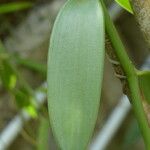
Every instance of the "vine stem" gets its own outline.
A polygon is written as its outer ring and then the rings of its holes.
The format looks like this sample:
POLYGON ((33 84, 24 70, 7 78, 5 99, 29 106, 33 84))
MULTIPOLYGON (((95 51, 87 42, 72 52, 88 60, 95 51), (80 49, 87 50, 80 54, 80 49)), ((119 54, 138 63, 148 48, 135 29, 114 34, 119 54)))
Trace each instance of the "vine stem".
POLYGON ((124 46, 121 40, 113 23, 110 17, 106 7, 103 1, 104 0, 101 0, 101 3, 103 7, 103 10, 105 18, 105 25, 108 36, 111 41, 114 51, 115 55, 117 56, 122 68, 123 68, 124 71, 127 78, 128 85, 129 91, 130 92, 128 96, 129 96, 131 103, 133 107, 134 112, 138 122, 140 129, 144 139, 145 145, 147 150, 150 150, 150 130, 146 116, 143 108, 142 103, 139 86, 138 82, 138 78, 136 72, 136 70, 134 66, 130 60, 127 54, 124 46))

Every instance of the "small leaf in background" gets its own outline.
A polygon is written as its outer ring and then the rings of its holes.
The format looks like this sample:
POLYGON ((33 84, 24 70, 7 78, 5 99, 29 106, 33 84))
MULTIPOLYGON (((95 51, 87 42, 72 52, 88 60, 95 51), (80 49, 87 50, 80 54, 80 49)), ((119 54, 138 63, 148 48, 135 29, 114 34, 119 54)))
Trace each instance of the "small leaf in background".
POLYGON ((15 95, 16 102, 18 107, 21 108, 26 107, 30 105, 30 96, 27 91, 23 88, 18 89, 14 90, 13 94, 15 95))
POLYGON ((103 78, 104 52, 104 26, 103 11, 99 0, 69 0, 60 12, 56 20, 52 33, 48 58, 48 105, 49 111, 50 121, 54 135, 56 139, 61 150, 83 150, 87 148, 88 144, 93 132, 96 121, 99 108, 102 78, 103 78))
POLYGON ((10 3, 4 4, 0 4, 0 14, 4 14, 14 12, 20 10, 26 9, 32 6, 32 3, 28 2, 12 2, 10 3))
POLYGON ((131 6, 129 0, 115 0, 118 4, 129 12, 133 14, 133 11, 131 6))
POLYGON ((11 64, 10 66, 9 59, 9 55, 6 53, 5 48, 2 42, 0 40, 0 77, 2 81, 3 85, 7 90, 11 90, 15 88, 17 80, 17 76, 13 67, 12 66, 11 64))
POLYGON ((3 85, 6 89, 11 90, 15 88, 17 80, 17 77, 14 70, 9 64, 8 62, 4 60, 0 60, 0 77, 2 81, 3 85))
POLYGON ((150 125, 150 114, 149 116, 150 112, 150 71, 138 71, 137 73, 139 80, 139 85, 142 98, 142 102, 145 113, 147 117, 147 119, 150 125))
MULTIPOLYGON (((37 110, 36 110, 35 106, 31 103, 29 104, 31 105, 29 105, 24 108, 29 115, 33 118, 37 118, 38 116, 37 110)), ((30 99, 30 102, 34 100, 32 100, 30 99)))
POLYGON ((138 72, 138 74, 140 87, 140 91, 141 89, 142 95, 143 95, 145 100, 150 104, 150 71, 142 71, 138 72))
POLYGON ((20 65, 28 68, 41 74, 45 77, 47 72, 47 66, 45 64, 41 63, 38 62, 30 59, 24 58, 22 58, 18 56, 16 57, 15 55, 15 59, 16 63, 20 65))
POLYGON ((34 102, 34 100, 32 96, 26 89, 22 87, 22 88, 17 89, 13 90, 12 94, 13 93, 14 94, 16 103, 18 107, 19 108, 21 109, 22 108, 29 114, 30 114, 31 117, 36 118, 37 116, 37 111, 33 102, 34 102))

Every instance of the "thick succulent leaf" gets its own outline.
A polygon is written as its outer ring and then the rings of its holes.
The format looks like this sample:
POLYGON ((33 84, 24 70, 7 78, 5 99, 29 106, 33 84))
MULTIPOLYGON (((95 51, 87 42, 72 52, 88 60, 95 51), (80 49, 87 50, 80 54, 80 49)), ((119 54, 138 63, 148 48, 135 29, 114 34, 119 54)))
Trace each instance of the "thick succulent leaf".
POLYGON ((131 6, 129 0, 115 0, 118 4, 129 12, 133 14, 133 11, 131 6))
POLYGON ((146 101, 150 104, 150 71, 142 71, 138 73, 140 88, 140 89, 142 93, 142 95, 146 101))
POLYGON ((99 0, 69 0, 60 12, 55 22, 51 38, 48 59, 48 103, 51 126, 60 149, 65 150, 84 150, 87 146, 90 138, 92 134, 97 117, 98 110, 99 106, 101 86, 102 79, 103 73, 104 51, 104 25, 102 9, 101 5, 99 4, 99 0))

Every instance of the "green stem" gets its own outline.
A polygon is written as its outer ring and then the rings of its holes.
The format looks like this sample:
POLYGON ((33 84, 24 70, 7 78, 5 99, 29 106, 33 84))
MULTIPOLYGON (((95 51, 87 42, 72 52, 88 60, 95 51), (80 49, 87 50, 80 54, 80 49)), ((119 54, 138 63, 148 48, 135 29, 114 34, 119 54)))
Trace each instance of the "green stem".
POLYGON ((40 120, 40 124, 38 134, 38 139, 37 150, 48 150, 49 148, 48 136, 49 132, 49 122, 47 118, 42 117, 40 120))
POLYGON ((135 68, 131 61, 130 60, 127 54, 123 44, 112 21, 113 20, 111 20, 106 7, 103 1, 101 1, 104 11, 105 19, 105 23, 106 31, 112 43, 112 45, 114 49, 115 54, 116 54, 125 73, 127 77, 128 86, 130 91, 130 95, 131 101, 136 117, 142 134, 144 139, 147 150, 150 150, 150 129, 148 125, 147 119, 142 105, 141 97, 139 87, 138 80, 135 68))

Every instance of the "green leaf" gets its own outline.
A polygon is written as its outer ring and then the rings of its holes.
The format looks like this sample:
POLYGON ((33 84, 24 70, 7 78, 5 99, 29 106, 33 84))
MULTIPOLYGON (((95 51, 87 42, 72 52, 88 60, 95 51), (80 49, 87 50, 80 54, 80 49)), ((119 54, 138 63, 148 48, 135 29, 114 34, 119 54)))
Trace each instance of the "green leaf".
POLYGON ((50 119, 51 125, 56 139, 61 150, 82 150, 86 149, 94 128, 97 117, 99 106, 102 77, 103 77, 104 51, 104 22, 103 13, 101 5, 98 0, 69 0, 60 12, 55 22, 51 38, 48 59, 48 103, 50 119))
POLYGON ((20 107, 20 109, 23 108, 31 117, 36 118, 37 118, 37 111, 35 107, 34 100, 33 96, 32 96, 26 88, 27 87, 21 87, 18 89, 14 89, 12 92, 13 96, 14 95, 16 103, 19 109, 20 107))
POLYGON ((30 101, 30 105, 24 108, 24 109, 31 117, 35 119, 36 118, 38 117, 38 114, 36 109, 34 105, 34 104, 31 103, 32 99, 32 97, 29 98, 31 98, 30 101))
MULTIPOLYGON (((12 66, 10 66, 8 62, 6 61, 8 60, 1 60, 0 58, 0 77, 2 81, 3 85, 7 90, 11 90, 15 88, 17 80, 17 76, 12 66)), ((1 52, 0 55, 2 54, 1 52)))
POLYGON ((142 95, 146 101, 150 104, 150 71, 142 71, 138 72, 138 74, 139 80, 140 88, 142 95))
POLYGON ((129 12, 133 14, 133 11, 131 6, 129 0, 115 0, 118 4, 129 12))
POLYGON ((16 11, 26 9, 32 6, 32 3, 30 2, 13 2, 5 4, 0 4, 0 14, 10 13, 16 11))
POLYGON ((46 76, 47 68, 47 66, 46 65, 35 61, 27 58, 22 58, 15 55, 15 60, 17 64, 21 65, 30 69, 37 72, 43 74, 41 75, 46 76))
POLYGON ((22 87, 18 89, 15 89, 13 93, 15 97, 16 101, 18 107, 21 108, 29 106, 31 102, 30 100, 31 98, 29 97, 31 97, 28 92, 24 87, 22 87))
POLYGON ((3 85, 7 90, 11 90, 15 88, 17 80, 17 76, 13 67, 10 65, 9 60, 9 55, 6 53, 5 48, 2 42, 0 40, 0 77, 2 81, 3 85))

